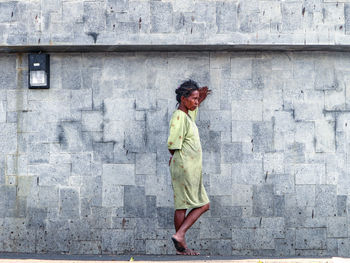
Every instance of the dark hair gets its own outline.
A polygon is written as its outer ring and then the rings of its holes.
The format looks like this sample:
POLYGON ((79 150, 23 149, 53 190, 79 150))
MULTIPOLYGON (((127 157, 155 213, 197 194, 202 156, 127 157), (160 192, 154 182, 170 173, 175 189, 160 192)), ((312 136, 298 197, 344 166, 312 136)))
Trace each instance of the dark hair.
POLYGON ((177 99, 178 103, 181 103, 181 98, 182 96, 186 97, 186 98, 190 96, 193 91, 198 90, 199 90, 199 85, 194 81, 190 79, 190 80, 185 81, 175 90, 176 96, 176 101, 177 99))

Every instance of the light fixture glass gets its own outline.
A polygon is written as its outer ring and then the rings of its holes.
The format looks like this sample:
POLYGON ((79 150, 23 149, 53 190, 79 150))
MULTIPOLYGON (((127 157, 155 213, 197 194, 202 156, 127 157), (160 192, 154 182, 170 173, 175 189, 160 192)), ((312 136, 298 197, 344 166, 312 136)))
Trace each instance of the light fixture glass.
POLYGON ((33 86, 47 86, 47 75, 45 71, 41 70, 37 71, 30 71, 30 85, 33 86))

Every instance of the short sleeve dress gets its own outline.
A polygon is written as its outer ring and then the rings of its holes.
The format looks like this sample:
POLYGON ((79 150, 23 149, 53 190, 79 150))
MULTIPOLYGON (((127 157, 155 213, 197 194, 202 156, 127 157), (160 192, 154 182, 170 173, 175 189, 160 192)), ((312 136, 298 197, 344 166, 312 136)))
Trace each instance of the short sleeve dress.
POLYGON ((188 111, 188 114, 180 110, 176 110, 173 114, 170 123, 168 142, 168 149, 175 150, 170 167, 170 171, 172 179, 172 185, 174 193, 174 201, 175 209, 187 209, 200 207, 210 202, 203 184, 202 175, 202 150, 198 130, 195 121, 198 110, 198 108, 193 111, 188 111))

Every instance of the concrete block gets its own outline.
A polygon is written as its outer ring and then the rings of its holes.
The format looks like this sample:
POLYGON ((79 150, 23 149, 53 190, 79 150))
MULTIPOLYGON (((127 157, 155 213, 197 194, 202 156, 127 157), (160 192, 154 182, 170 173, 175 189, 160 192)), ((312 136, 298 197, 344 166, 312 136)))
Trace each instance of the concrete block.
POLYGON ((124 141, 124 135, 126 128, 127 123, 123 121, 105 121, 107 122, 103 122, 102 127, 103 125, 103 140, 107 142, 109 141, 118 142, 120 143, 124 141))
POLYGON ((262 101, 232 101, 232 119, 235 121, 262 121, 262 101))
POLYGON ((328 217, 327 232, 327 237, 341 238, 341 237, 345 238, 348 237, 348 231, 347 222, 347 218, 345 217, 328 217))
POLYGON ((157 224, 155 224, 155 219, 153 218, 138 218, 136 219, 137 221, 135 231, 135 238, 138 239, 155 240, 157 236, 157 224))
POLYGON ((287 2, 282 4, 281 13, 282 11, 282 30, 285 32, 295 32, 301 29, 302 13, 303 12, 296 12, 296 10, 302 10, 302 4, 297 2, 287 2))
POLYGON ((315 122, 315 134, 316 148, 316 152, 335 152, 335 122, 331 121, 320 120, 315 122))
POLYGON ((229 164, 221 164, 221 173, 219 174, 213 174, 209 176, 210 180, 210 191, 211 195, 231 195, 232 180, 231 175, 231 165, 229 164))
POLYGON ((294 143, 287 145, 287 146, 284 153, 284 157, 285 163, 294 163, 298 164, 306 162, 305 161, 305 145, 301 143, 294 143))
POLYGON ((146 206, 145 191, 144 187, 132 186, 124 186, 124 210, 126 215, 130 217, 139 217, 141 218, 145 216, 146 212, 146 206))
POLYGON ((221 1, 223 2, 217 2, 216 5, 216 24, 218 29, 217 33, 222 33, 235 32, 237 29, 237 6, 236 2, 227 2, 221 1))
POLYGON ((102 229, 102 252, 107 253, 112 253, 116 254, 129 253, 133 251, 134 243, 134 235, 132 230, 109 229, 108 229, 104 229, 103 231, 102 229))
POLYGON ((239 250, 246 249, 252 249, 254 248, 254 244, 256 231, 253 229, 233 229, 232 232, 232 248, 235 249, 241 249, 239 250))
POLYGON ((232 187, 232 204, 235 206, 252 206, 253 194, 253 189, 251 185, 233 184, 232 187))
POLYGON ((298 184, 309 184, 311 185, 316 184, 320 184, 325 183, 324 181, 325 175, 325 165, 323 164, 295 164, 294 167, 295 183, 298 184))
POLYGON ((79 154, 72 154, 72 174, 75 175, 83 176, 86 175, 91 175, 91 159, 92 157, 90 153, 83 153, 79 154))
POLYGON ((123 207, 124 203, 124 187, 116 184, 111 185, 107 183, 103 183, 102 188, 102 204, 103 206, 112 207, 123 207))
POLYGON ((222 162, 225 163, 241 163, 243 159, 242 144, 240 143, 227 143, 223 144, 221 149, 222 151, 222 162))
POLYGON ((57 127, 58 142, 60 143, 61 147, 63 150, 67 150, 73 152, 91 150, 91 142, 89 137, 85 137, 81 132, 81 123, 73 121, 72 122, 66 121, 68 122, 61 122, 57 127))
POLYGON ((232 121, 232 142, 238 142, 242 141, 243 142, 251 142, 253 135, 252 126, 252 122, 248 121, 232 121))
POLYGON ((50 146, 51 145, 44 143, 40 143, 42 144, 29 144, 28 147, 28 163, 31 164, 43 163, 47 163, 49 162, 50 146))
POLYGON ((219 132, 210 130, 211 125, 209 121, 197 121, 197 126, 199 130, 200 137, 202 148, 204 151, 217 153, 220 152, 221 146, 221 133, 219 132))
POLYGON ((70 101, 71 110, 74 111, 87 110, 91 110, 92 108, 92 90, 88 89, 83 89, 79 90, 72 90, 71 93, 71 103, 70 101))
POLYGON ((136 174, 155 174, 156 172, 156 154, 152 153, 145 153, 143 154, 136 154, 136 174))
POLYGON ((3 153, 10 154, 15 152, 16 151, 17 139, 16 132, 17 134, 17 125, 13 123, 0 123, 0 137, 5 139, 0 141, 0 152, 3 153))
POLYGON ((313 153, 315 150, 314 140, 315 138, 315 123, 313 122, 296 122, 295 125, 295 141, 297 142, 305 145, 305 153, 313 153))
POLYGON ((343 216, 347 215, 346 202, 347 204, 347 196, 338 195, 337 198, 337 216, 343 216))
POLYGON ((220 152, 216 153, 217 152, 210 152, 204 151, 202 156, 203 170, 204 172, 210 174, 219 174, 221 170, 220 166, 221 156, 220 152))
POLYGON ((294 180, 294 176, 289 174, 267 174, 266 177, 266 182, 274 185, 274 190, 277 195, 281 195, 290 193, 294 193, 294 187, 295 183, 294 180))
POLYGON ((156 2, 150 2, 151 17, 150 18, 151 24, 151 28, 150 32, 153 33, 168 33, 172 31, 172 18, 173 10, 172 3, 156 2))
POLYGON ((296 229, 296 237, 295 248, 298 249, 326 249, 326 241, 327 233, 325 228, 303 228, 301 229, 296 229))
POLYGON ((146 123, 138 121, 140 122, 136 122, 132 123, 126 127, 125 138, 125 149, 130 152, 143 152, 145 151, 146 141, 145 124, 146 123))
POLYGON ((274 200, 273 189, 273 185, 261 185, 257 186, 253 186, 253 215, 256 216, 273 216, 274 212, 273 202, 274 200))
POLYGON ((350 33, 350 3, 345 3, 344 8, 345 24, 345 31, 346 35, 349 35, 350 33))
POLYGON ((253 151, 258 152, 271 152, 273 149, 273 128, 272 123, 266 122, 259 123, 261 122, 257 123, 253 123, 253 151))
MULTIPOLYGON (((28 159, 26 155, 8 155, 6 159, 6 175, 27 175, 27 171, 28 159)), ((4 167, 5 169, 5 164, 4 167)))
POLYGON ((331 64, 329 60, 320 59, 315 65, 315 89, 318 90, 333 90, 338 89, 339 85, 335 72, 334 68, 334 64, 332 62, 331 64))
POLYGON ((315 205, 315 186, 313 185, 296 185, 295 188, 297 203, 298 207, 314 207, 315 205))
POLYGON ((93 159, 95 162, 108 163, 113 163, 114 157, 114 143, 110 142, 95 142, 91 145, 94 147, 92 147, 94 151, 93 154, 93 159))
POLYGON ((337 213, 337 208, 335 204, 337 203, 337 197, 336 186, 330 185, 316 185, 316 194, 315 211, 315 215, 318 217, 327 216, 331 217, 336 215, 337 213))
POLYGON ((60 200, 59 204, 60 210, 60 217, 65 218, 73 219, 79 217, 79 206, 80 208, 79 201, 79 193, 77 189, 71 188, 61 188, 60 191, 60 200))
POLYGON ((132 153, 125 149, 123 143, 116 143, 115 142, 113 152, 114 150, 114 161, 115 163, 126 164, 130 164, 135 163, 135 153, 132 153))
POLYGON ((135 100, 133 99, 121 99, 109 98, 104 100, 104 110, 105 108, 104 119, 106 120, 123 121, 127 121, 134 120, 135 116, 135 100))
POLYGON ((135 165, 133 164, 103 164, 103 174, 102 178, 104 186, 105 185, 134 185, 135 183, 135 165))
POLYGON ((105 10, 105 6, 103 3, 99 2, 84 2, 84 14, 83 18, 84 24, 84 32, 88 33, 90 32, 99 33, 104 30, 105 30, 105 18, 104 14, 105 10))
POLYGON ((260 162, 254 161, 256 162, 249 163, 233 164, 231 169, 232 173, 232 182, 235 184, 242 184, 249 185, 260 184, 264 182, 265 175, 264 174, 262 168, 262 163, 260 162))
POLYGON ((32 165, 28 167, 28 174, 38 176, 38 184, 41 186, 67 185, 70 174, 71 168, 71 164, 52 165, 46 164, 39 164, 37 165, 32 165))

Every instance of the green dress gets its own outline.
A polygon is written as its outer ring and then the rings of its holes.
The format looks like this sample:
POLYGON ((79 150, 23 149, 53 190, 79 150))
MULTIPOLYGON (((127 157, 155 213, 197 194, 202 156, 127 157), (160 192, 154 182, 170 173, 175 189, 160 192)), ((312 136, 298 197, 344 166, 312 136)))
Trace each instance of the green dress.
POLYGON ((174 193, 174 201, 175 209, 187 209, 200 207, 210 202, 203 185, 202 176, 202 150, 198 130, 195 121, 198 110, 198 108, 193 111, 188 111, 188 115, 184 112, 180 110, 176 110, 173 114, 170 123, 170 128, 168 140, 168 149, 175 150, 170 166, 170 171, 172 179, 172 185, 174 193))

